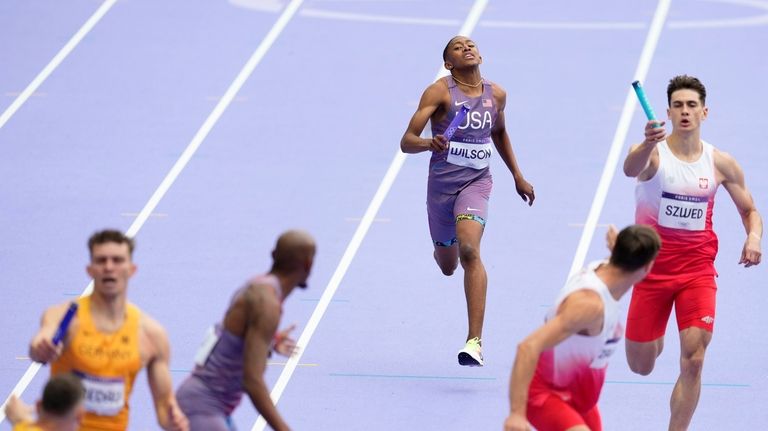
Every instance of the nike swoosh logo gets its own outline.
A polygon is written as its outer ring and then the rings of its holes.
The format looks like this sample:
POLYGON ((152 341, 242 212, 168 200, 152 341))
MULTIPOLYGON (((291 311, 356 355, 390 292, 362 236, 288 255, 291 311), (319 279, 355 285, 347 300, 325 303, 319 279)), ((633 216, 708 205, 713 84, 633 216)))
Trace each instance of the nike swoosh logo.
POLYGON ((468 101, 464 101, 458 102, 460 101, 455 101, 455 106, 459 106, 463 105, 468 101))
POLYGON ((469 207, 467 207, 467 211, 481 211, 481 209, 477 209, 469 207))

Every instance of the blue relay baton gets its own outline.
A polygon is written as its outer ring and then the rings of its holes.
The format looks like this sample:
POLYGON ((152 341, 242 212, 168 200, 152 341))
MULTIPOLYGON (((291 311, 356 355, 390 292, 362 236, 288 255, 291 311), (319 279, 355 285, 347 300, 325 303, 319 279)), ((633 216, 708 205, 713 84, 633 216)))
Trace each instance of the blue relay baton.
MULTIPOLYGON (((649 121, 656 121, 656 117, 654 112, 648 100, 645 92, 640 82, 636 80, 632 84, 638 99, 649 121)), ((654 128, 661 127, 658 125, 654 125, 654 128)))
POLYGON ((58 345, 64 338, 67 332, 67 330, 72 319, 76 313, 78 308, 78 304, 76 302, 72 302, 69 307, 67 311, 62 319, 52 340, 54 345, 58 345))
POLYGON ((449 125, 443 134, 445 136, 446 140, 450 141, 452 137, 458 129, 459 125, 463 122, 467 115, 470 110, 470 108, 467 104, 463 104, 461 108, 449 125))

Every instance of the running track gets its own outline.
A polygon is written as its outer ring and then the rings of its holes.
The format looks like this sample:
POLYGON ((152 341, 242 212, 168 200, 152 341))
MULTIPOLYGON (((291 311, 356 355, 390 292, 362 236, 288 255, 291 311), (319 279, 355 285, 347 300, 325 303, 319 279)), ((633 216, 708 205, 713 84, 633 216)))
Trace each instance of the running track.
MULTIPOLYGON (((164 324, 172 341, 174 384, 184 378, 205 328, 220 318, 231 293, 250 275, 266 270, 273 240, 284 228, 303 227, 318 237, 319 253, 309 290, 295 293, 286 303, 284 322, 306 327, 397 152, 399 139, 423 89, 437 76, 443 44, 463 26, 476 1, 303 1, 215 122, 202 129, 236 77, 284 12, 287 0, 243 0, 226 2, 121 0, 114 3, 0 128, 0 311, 0 388, 7 396, 28 368, 27 346, 45 306, 73 298, 87 287, 85 238, 99 227, 136 228, 138 273, 131 283, 130 299, 164 324), (204 138, 143 224, 134 222, 183 152, 204 131, 204 138)), ((507 88, 507 124, 525 176, 536 186, 537 200, 532 209, 523 205, 499 159, 493 166, 495 186, 483 253, 490 280, 484 344, 487 366, 482 369, 462 369, 454 363, 466 330, 461 275, 443 278, 432 261, 424 207, 427 155, 407 156, 349 264, 280 398, 279 409, 297 430, 380 429, 500 429, 506 410, 506 388, 515 346, 540 320, 568 273, 583 237, 587 260, 603 257, 603 223, 629 224, 633 216, 633 183, 606 162, 658 5, 652 2, 488 1, 471 33, 484 56, 483 75, 507 88), (591 208, 598 217, 594 238, 582 234, 591 208), (592 205, 602 177, 605 205, 592 205)), ((760 119, 768 65, 760 54, 768 37, 768 2, 755 0, 671 1, 643 80, 657 112, 663 112, 666 81, 679 72, 699 76, 707 86, 710 112, 703 136, 740 161, 760 211, 768 212, 767 129, 760 119)), ((761 311, 767 308, 764 266, 746 270, 737 266, 744 230, 727 194, 720 191, 714 225, 720 237, 718 327, 707 357, 702 395, 691 429, 753 429, 768 422, 768 342, 761 330, 761 311)), ((7 112, 21 93, 104 3, 93 0, 13 0, 0 3, 0 112, 7 112)), ((620 353, 614 358, 600 404, 606 430, 660 429, 666 426, 668 397, 677 374, 677 343, 673 323, 656 370, 649 378, 631 375, 620 353)), ((140 376, 132 400, 131 430, 157 429, 144 374, 140 376)), ((620 143, 622 160, 629 144, 641 138, 644 119, 637 108, 620 143)), ((258 417, 246 399, 233 418, 240 429, 250 429, 258 417)), ((23 395, 28 402, 36 398, 48 372, 43 368, 23 395)), ((272 385, 284 366, 274 363, 266 374, 272 385)))

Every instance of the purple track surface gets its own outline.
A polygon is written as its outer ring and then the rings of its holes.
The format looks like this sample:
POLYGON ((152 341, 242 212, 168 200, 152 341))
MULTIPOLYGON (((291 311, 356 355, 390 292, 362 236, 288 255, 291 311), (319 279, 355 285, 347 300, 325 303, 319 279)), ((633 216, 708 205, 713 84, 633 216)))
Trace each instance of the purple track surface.
MULTIPOLYGON (((542 321, 544 312, 567 277, 657 2, 491 0, 472 35, 484 56, 483 75, 508 90, 507 125, 520 165, 538 194, 531 209, 515 194, 513 180, 497 158, 489 222, 481 250, 490 277, 483 350, 488 364, 482 369, 460 368, 455 361, 467 330, 461 273, 444 278, 432 260, 425 210, 427 154, 408 157, 277 405, 295 430, 500 429, 507 410, 507 384, 516 344, 542 321)), ((283 323, 304 328, 397 150, 399 140, 424 88, 435 78, 443 46, 459 29, 474 2, 468 0, 374 1, 307 0, 293 17, 136 236, 139 271, 130 284, 129 298, 166 326, 171 342, 174 385, 185 376, 206 327, 219 319, 232 292, 251 275, 267 269, 273 239, 285 228, 302 227, 315 234, 320 249, 308 290, 297 292, 287 300, 283 323)), ((287 0, 192 1, 119 0, 0 130, 0 341, 0 391, 4 400, 28 367, 27 346, 44 307, 79 296, 87 284, 85 238, 100 227, 128 228, 280 14, 259 6, 287 4, 287 0)), ((709 116, 702 137, 740 160, 759 210, 768 211, 768 132, 759 103, 767 99, 765 45, 768 40, 768 2, 755 0, 673 0, 644 85, 659 117, 664 118, 666 80, 680 72, 699 76, 708 87, 709 116)), ((720 237, 718 310, 715 336, 707 354, 701 399, 690 429, 758 429, 768 424, 768 341, 761 329, 760 313, 768 308, 765 266, 745 270, 737 265, 745 233, 727 193, 719 191, 714 226, 720 237)), ((10 104, 102 3, 94 0, 8 0, 0 4, 0 114, 10 104)), ((633 376, 619 352, 612 361, 600 405, 606 430, 641 430, 666 428, 669 395, 678 371, 678 338, 672 318, 665 349, 651 377, 633 376)), ((599 223, 631 224, 634 182, 616 172, 599 223)), ((132 399, 131 430, 157 430, 144 372, 140 375, 132 399)), ((249 430, 258 416, 246 398, 233 418, 240 430, 249 430)), ((622 153, 642 136, 644 117, 638 105, 622 153)), ((49 371, 45 367, 32 382, 22 398, 35 400, 49 371)), ((588 251, 588 260, 605 256, 600 226, 588 251)), ((282 369, 278 363, 268 368, 268 383, 273 385, 282 369)))

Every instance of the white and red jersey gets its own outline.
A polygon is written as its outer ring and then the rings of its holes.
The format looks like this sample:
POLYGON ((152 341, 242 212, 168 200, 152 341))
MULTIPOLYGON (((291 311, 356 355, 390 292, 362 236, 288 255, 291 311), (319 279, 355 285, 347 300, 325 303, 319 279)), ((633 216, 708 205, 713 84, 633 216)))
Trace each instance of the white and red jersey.
POLYGON ((593 263, 570 278, 558 296, 554 306, 547 315, 547 320, 553 318, 562 302, 570 295, 579 290, 592 290, 599 294, 604 306, 603 327, 598 335, 593 336, 574 334, 553 348, 543 352, 539 359, 531 392, 532 398, 529 402, 537 403, 536 394, 556 393, 564 400, 570 403, 582 411, 587 411, 597 403, 605 378, 608 361, 623 336, 623 327, 620 322, 619 302, 614 299, 604 282, 595 274, 595 269, 606 262, 597 261, 593 263), (533 385, 545 385, 545 388, 534 388, 533 385))
POLYGON ((636 188, 636 223, 651 225, 660 235, 662 242, 659 254, 648 278, 666 278, 684 275, 715 275, 714 261, 718 250, 718 239, 712 228, 712 218, 715 194, 718 186, 715 174, 714 159, 714 146, 702 141, 703 150, 698 160, 694 162, 685 162, 674 156, 665 140, 657 145, 659 160, 658 172, 648 181, 638 181, 636 188))

